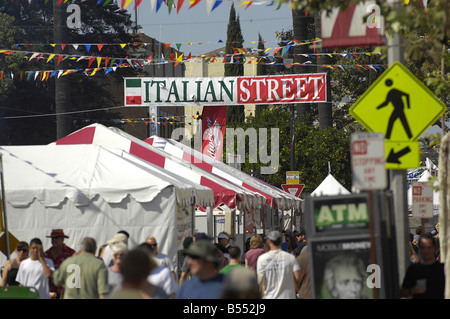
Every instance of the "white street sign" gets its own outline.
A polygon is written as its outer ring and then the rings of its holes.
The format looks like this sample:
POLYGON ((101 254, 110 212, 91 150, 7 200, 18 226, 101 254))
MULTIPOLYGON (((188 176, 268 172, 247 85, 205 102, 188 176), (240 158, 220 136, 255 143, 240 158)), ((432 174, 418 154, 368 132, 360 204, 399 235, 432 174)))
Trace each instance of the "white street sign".
POLYGON ((413 182, 411 188, 412 186, 412 217, 427 218, 433 218, 433 190, 431 185, 427 182, 413 182))
POLYGON ((354 187, 360 190, 370 190, 385 189, 387 186, 387 179, 385 153, 385 144, 384 135, 381 133, 355 133, 351 135, 351 154, 352 162, 353 184, 354 187))

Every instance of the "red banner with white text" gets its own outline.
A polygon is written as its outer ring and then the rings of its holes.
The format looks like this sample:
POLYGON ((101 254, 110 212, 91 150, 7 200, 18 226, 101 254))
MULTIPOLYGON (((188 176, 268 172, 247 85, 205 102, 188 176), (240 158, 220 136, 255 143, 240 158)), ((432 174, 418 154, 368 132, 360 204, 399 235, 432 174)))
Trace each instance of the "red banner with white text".
POLYGON ((223 146, 226 126, 227 106, 205 106, 203 110, 202 117, 202 153, 211 157, 217 160, 222 161, 223 146))

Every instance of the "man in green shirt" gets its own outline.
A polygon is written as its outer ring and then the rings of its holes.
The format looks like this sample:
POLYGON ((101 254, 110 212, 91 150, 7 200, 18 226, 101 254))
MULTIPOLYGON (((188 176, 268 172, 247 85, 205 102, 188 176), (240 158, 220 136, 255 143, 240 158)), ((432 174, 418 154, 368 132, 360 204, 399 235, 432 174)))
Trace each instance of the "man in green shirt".
POLYGON ((241 251, 239 247, 234 245, 233 245, 228 248, 228 251, 230 259, 230 260, 228 264, 220 270, 220 273, 224 274, 228 274, 231 270, 237 267, 242 267, 241 258, 241 251))
POLYGON ((96 248, 97 250, 95 239, 87 237, 82 240, 80 251, 73 256, 66 259, 54 273, 53 278, 56 285, 64 285, 64 299, 99 299, 103 298, 109 293, 108 276, 108 271, 103 261, 95 256, 96 248))

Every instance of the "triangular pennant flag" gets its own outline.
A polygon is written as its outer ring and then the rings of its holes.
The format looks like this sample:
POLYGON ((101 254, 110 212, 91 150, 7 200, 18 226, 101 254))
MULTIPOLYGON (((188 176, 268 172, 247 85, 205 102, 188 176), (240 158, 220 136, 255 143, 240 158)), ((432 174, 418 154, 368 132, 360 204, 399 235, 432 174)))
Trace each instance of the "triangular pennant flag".
POLYGON ((100 57, 95 58, 97 59, 97 67, 100 67, 102 58, 100 57))
POLYGON ((190 0, 190 5, 189 9, 190 9, 197 5, 201 0, 190 0))
POLYGON ((177 4, 176 8, 177 6, 177 14, 178 14, 184 2, 184 0, 178 0, 177 4))
POLYGON ((135 0, 135 3, 134 10, 136 10, 138 6, 142 3, 142 0, 135 0))
POLYGON ((125 3, 124 8, 126 9, 129 4, 131 1, 132 0, 126 0, 125 3))
POLYGON ((88 67, 90 67, 92 63, 95 59, 95 57, 90 57, 89 60, 88 67))
POLYGON ((56 54, 50 54, 47 60, 47 63, 52 60, 55 55, 56 54))
POLYGON ((176 43, 177 50, 180 50, 182 44, 180 43, 176 43))
POLYGON ((97 47, 100 52, 101 50, 102 49, 104 45, 102 44, 97 44, 97 47))
POLYGON ((87 52, 89 52, 91 47, 91 45, 89 44, 85 44, 85 45, 87 52))
POLYGON ((157 0, 156 7, 156 12, 158 12, 160 8, 163 1, 164 0, 157 0))
POLYGON ((122 49, 126 46, 126 43, 123 43, 121 44, 120 45, 122 49))
POLYGON ((175 0, 167 0, 165 1, 168 7, 168 10, 169 14, 170 14, 173 7, 173 1, 175 0))

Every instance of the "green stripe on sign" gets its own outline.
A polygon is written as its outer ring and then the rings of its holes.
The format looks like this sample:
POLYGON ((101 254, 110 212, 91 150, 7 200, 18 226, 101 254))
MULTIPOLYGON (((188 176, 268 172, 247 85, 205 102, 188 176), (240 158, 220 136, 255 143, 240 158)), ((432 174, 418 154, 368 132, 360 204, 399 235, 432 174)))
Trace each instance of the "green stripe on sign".
POLYGON ((129 88, 134 88, 141 87, 141 79, 126 79, 126 87, 129 88))

